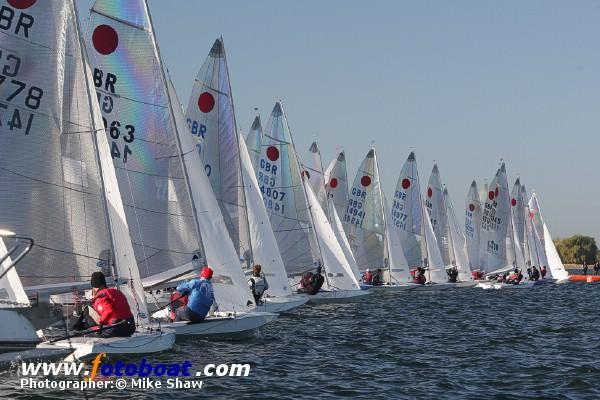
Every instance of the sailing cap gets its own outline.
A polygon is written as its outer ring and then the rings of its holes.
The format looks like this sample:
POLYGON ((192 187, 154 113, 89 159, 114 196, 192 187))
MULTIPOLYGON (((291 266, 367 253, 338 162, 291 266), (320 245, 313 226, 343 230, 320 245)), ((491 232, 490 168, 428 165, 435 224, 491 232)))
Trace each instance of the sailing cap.
POLYGON ((213 271, 210 267, 206 266, 202 269, 200 276, 202 278, 209 280, 211 279, 213 275, 213 271))

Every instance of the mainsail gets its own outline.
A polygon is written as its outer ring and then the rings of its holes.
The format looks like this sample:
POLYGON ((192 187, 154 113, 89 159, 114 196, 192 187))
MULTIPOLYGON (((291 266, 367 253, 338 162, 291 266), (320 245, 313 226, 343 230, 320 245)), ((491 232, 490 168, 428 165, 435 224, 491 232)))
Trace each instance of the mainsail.
POLYGON ((452 265, 455 260, 454 256, 449 228, 449 224, 447 211, 441 179, 437 163, 434 164, 429 180, 425 199, 425 203, 428 213, 438 244, 441 255, 445 265, 448 266, 452 265))
POLYGON ((483 208, 480 238, 480 267, 483 272, 488 273, 498 270, 505 269, 511 264, 507 263, 507 251, 506 240, 510 223, 510 200, 506 175, 505 165, 503 162, 501 166, 497 171, 495 176, 491 182, 483 208))
POLYGON ((258 161, 260 157, 261 142, 263 134, 261 121, 259 115, 257 115, 254 120, 252 124, 251 128, 246 137, 246 144, 250 157, 252 164, 255 170, 258 168, 258 161))
POLYGON ((465 218, 465 233, 468 259, 471 270, 478 270, 480 267, 480 252, 479 248, 480 244, 480 234, 482 214, 481 203, 476 182, 474 180, 471 185, 467 196, 465 218))
POLYGON ((384 245, 385 223, 383 211, 383 200, 375 149, 371 148, 358 169, 350 194, 344 221, 348 226, 347 235, 360 271, 364 271, 368 268, 383 268, 385 264, 384 257, 384 245))
POLYGON ((348 190, 348 183, 345 152, 343 150, 338 153, 336 157, 329 165, 324 174, 325 186, 328 197, 332 200, 335 206, 337 214, 340 218, 344 218, 349 201, 348 190))
POLYGON ((423 209, 416 160, 414 152, 410 152, 407 160, 403 166, 398 179, 391 211, 392 217, 391 223, 398 234, 401 242, 401 245, 410 268, 415 268, 423 265, 423 253, 422 248, 423 228, 423 209))
POLYGON ((311 225, 311 219, 303 187, 297 154, 293 145, 291 134, 281 103, 277 102, 274 107, 263 136, 257 176, 263 198, 280 251, 288 274, 297 275, 305 272, 313 267, 313 262, 320 259, 317 253, 311 225))
POLYGON ((252 249, 245 204, 244 184, 241 171, 239 149, 239 142, 225 50, 222 38, 218 38, 214 43, 195 80, 186 112, 186 119, 191 132, 197 137, 201 156, 204 162, 206 172, 224 217, 231 238, 238 251, 240 260, 244 260, 246 267, 250 268, 252 260, 252 249))
POLYGON ((325 183, 322 162, 320 151, 316 141, 310 145, 309 152, 311 153, 312 163, 309 165, 305 164, 302 173, 307 175, 310 184, 323 210, 327 213, 328 206, 327 195, 325 188, 325 183))
POLYGON ((455 214, 453 205, 446 187, 443 193, 446 205, 446 213, 448 217, 448 228, 452 246, 453 265, 457 266, 458 274, 458 279, 461 281, 467 281, 471 279, 471 272, 466 251, 466 239, 459 227, 459 224, 455 214))
POLYGON ((520 178, 517 178, 511 192, 511 205, 513 225, 521 249, 526 249, 525 238, 526 203, 526 198, 523 197, 523 187, 520 182, 520 178))
POLYGON ((5 115, 13 115, 0 128, 0 177, 5 190, 0 198, 0 222, 11 230, 34 237, 37 244, 17 268, 25 286, 68 283, 88 281, 91 274, 100 270, 120 281, 129 283, 122 288, 139 320, 143 323, 147 317, 146 306, 113 167, 96 97, 92 92, 93 84, 83 41, 80 34, 72 1, 30 2, 18 9, 8 4, 1 7, 17 17, 26 19, 31 24, 26 29, 2 33, 2 51, 6 64, 3 74, 12 79, 1 86, 2 96, 6 100, 5 115))
POLYGON ((215 296, 222 310, 243 311, 251 296, 239 264, 239 259, 223 223, 223 217, 216 202, 196 146, 171 83, 166 78, 155 39, 146 2, 96 0, 90 16, 91 41, 95 51, 95 84, 103 105, 104 120, 111 128, 108 138, 112 141, 111 148, 120 188, 122 189, 131 235, 135 243, 136 256, 143 276, 150 277, 166 272, 189 268, 192 255, 199 253, 214 270, 215 296))

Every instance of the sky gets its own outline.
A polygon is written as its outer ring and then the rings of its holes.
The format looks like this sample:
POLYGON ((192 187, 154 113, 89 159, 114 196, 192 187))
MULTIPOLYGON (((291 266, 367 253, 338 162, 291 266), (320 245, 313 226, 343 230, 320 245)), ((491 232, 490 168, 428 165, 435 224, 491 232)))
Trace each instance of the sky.
MULTIPOLYGON (((554 238, 577 234, 593 235, 600 244, 600 188, 597 177, 600 166, 600 51, 600 2, 596 1, 424 1, 357 1, 351 0, 247 1, 148 0, 161 53, 183 104, 187 103, 195 77, 216 37, 224 37, 238 126, 246 134, 258 108, 265 125, 275 100, 282 100, 299 154, 307 159, 311 141, 318 140, 326 166, 341 146, 346 150, 350 182, 371 145, 376 147, 384 192, 391 199, 401 167, 412 149, 416 152, 422 187, 426 185, 434 160, 438 163, 443 182, 447 186, 458 217, 462 215, 470 182, 490 182, 502 158, 506 163, 511 188, 517 175, 530 192, 537 191, 543 215, 554 238)), ((78 0, 82 17, 93 1, 78 0)))

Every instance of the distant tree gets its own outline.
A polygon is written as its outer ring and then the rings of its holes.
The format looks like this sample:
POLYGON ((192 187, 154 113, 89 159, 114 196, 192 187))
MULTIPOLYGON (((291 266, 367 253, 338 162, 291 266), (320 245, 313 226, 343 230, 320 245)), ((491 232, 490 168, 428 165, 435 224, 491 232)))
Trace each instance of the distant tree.
POLYGON ((595 262, 598 258, 600 253, 597 246, 594 238, 592 237, 580 235, 575 235, 570 237, 554 241, 556 247, 561 259, 564 263, 577 264, 583 263, 585 261, 589 264, 595 262))

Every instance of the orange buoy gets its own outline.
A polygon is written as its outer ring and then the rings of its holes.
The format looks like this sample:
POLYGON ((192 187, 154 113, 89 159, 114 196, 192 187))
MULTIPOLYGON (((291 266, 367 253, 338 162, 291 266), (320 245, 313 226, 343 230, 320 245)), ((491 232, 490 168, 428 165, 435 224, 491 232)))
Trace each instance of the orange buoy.
POLYGON ((596 282, 600 282, 600 276, 586 275, 570 275, 569 278, 570 281, 579 282, 586 282, 591 283, 596 282))

